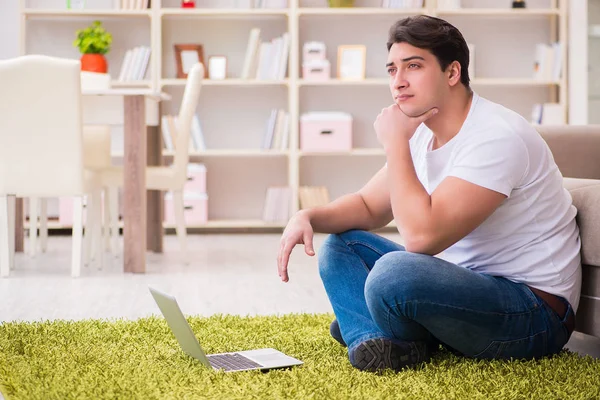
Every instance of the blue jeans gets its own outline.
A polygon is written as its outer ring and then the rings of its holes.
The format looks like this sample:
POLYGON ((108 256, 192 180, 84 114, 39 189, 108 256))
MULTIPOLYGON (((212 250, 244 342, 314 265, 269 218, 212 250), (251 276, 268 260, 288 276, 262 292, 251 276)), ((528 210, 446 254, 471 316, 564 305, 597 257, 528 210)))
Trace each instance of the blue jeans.
POLYGON ((407 252, 403 246, 370 232, 353 230, 344 233, 329 235, 319 253, 319 272, 340 327, 342 336, 350 351, 364 341, 373 338, 384 338, 403 341, 424 341, 434 345, 440 342, 451 350, 468 357, 487 359, 500 358, 537 358, 559 352, 569 339, 569 333, 563 322, 573 310, 569 304, 563 320, 524 284, 516 283, 503 278, 478 273, 432 256, 407 252))

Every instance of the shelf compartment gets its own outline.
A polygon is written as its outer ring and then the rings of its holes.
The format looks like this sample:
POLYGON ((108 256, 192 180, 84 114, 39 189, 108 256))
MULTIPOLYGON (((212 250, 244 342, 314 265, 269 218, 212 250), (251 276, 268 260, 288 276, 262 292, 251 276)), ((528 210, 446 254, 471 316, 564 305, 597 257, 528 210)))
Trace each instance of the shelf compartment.
POLYGON ((300 151, 299 154, 302 157, 314 157, 337 156, 372 156, 385 155, 384 149, 379 148, 357 148, 349 151, 328 151, 324 152, 306 151, 300 151))
POLYGON ((558 86, 562 83, 558 81, 539 80, 531 78, 475 78, 470 80, 473 86, 558 86))
POLYGON ((113 17, 118 18, 141 17, 149 18, 152 14, 152 10, 131 10, 109 9, 91 9, 77 10, 55 9, 38 9, 31 8, 23 10, 23 13, 26 18, 57 17, 113 17))
MULTIPOLYGON (((285 222, 268 222, 257 219, 217 219, 215 220, 208 220, 206 224, 190 224, 185 227, 189 229, 210 229, 227 228, 232 229, 255 228, 284 228, 287 223, 285 222)), ((171 229, 175 228, 175 224, 167 224, 163 224, 164 228, 171 229)))
MULTIPOLYGON (((232 229, 255 228, 284 228, 287 224, 284 222, 268 222, 257 219, 219 219, 215 220, 210 220, 205 224, 190 224, 186 225, 186 228, 191 229, 210 229, 227 228, 232 229)), ((56 220, 48 220, 48 230, 63 230, 72 229, 71 225, 62 224, 56 220)), ((163 227, 166 229, 175 229, 175 224, 163 223, 163 227)), ((28 221, 24 221, 24 229, 29 229, 30 225, 28 221)), ((123 229, 123 222, 119 220, 119 227, 123 229)))
MULTIPOLYGON (((500 86, 544 86, 561 85, 560 81, 537 80, 532 78, 471 78, 471 85, 500 86)), ((301 79, 298 80, 298 85, 301 86, 356 86, 387 86, 390 81, 386 78, 369 78, 362 80, 341 80, 333 78, 326 81, 313 81, 301 79)))
POLYGON ((555 8, 543 9, 512 9, 508 8, 504 9, 498 8, 462 8, 460 9, 436 10, 436 15, 441 16, 447 16, 451 15, 462 16, 505 16, 509 17, 520 16, 555 16, 560 15, 561 11, 555 8))
POLYGON ((152 84, 150 80, 132 81, 124 81, 112 80, 111 83, 111 87, 116 88, 130 88, 141 87, 150 88, 152 84))
POLYGON ((306 15, 410 15, 425 14, 428 10, 425 8, 394 8, 372 7, 352 7, 332 8, 310 7, 303 8, 299 8, 297 13, 301 16, 306 15))
POLYGON ((273 16, 289 16, 289 9, 260 9, 226 8, 197 8, 193 9, 171 8, 164 8, 160 10, 160 16, 171 18, 197 16, 240 16, 247 17, 266 16, 264 17, 273 16))
POLYGON ((302 79, 298 79, 298 85, 301 86, 348 86, 357 85, 361 86, 380 85, 388 85, 390 79, 384 78, 368 78, 361 80, 343 80, 335 78, 331 78, 331 79, 323 81, 314 81, 302 79))
MULTIPOLYGON (((213 86, 288 86, 290 81, 286 80, 251 80, 231 78, 230 79, 218 80, 205 79, 202 81, 202 85, 213 86)), ((185 86, 187 80, 183 79, 161 79, 161 86, 185 86)))

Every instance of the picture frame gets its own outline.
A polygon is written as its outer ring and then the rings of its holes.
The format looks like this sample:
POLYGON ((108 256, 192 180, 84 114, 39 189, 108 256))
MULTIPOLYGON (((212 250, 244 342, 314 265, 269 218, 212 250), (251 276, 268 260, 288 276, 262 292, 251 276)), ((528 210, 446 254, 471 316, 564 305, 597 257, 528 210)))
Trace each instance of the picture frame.
POLYGON ((177 77, 179 79, 186 79, 190 69, 194 64, 199 62, 205 65, 204 58, 204 52, 202 44, 174 44, 175 57, 176 61, 177 77))
POLYGON ((227 57, 222 55, 214 55, 209 57, 208 62, 208 73, 209 79, 214 80, 222 80, 227 78, 227 57))
POLYGON ((362 45, 340 45, 338 48, 337 71, 338 80, 360 80, 365 79, 366 67, 366 46, 362 45))

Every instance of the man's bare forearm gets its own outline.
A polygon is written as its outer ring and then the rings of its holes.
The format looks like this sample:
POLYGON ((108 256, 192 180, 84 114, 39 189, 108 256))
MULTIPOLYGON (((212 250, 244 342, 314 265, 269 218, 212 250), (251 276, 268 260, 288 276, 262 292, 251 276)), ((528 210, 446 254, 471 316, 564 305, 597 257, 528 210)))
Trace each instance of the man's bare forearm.
POLYGON ((363 200, 361 195, 357 193, 354 193, 345 195, 326 205, 320 206, 305 210, 299 211, 306 214, 310 220, 314 232, 325 233, 338 233, 353 229, 369 230, 378 227, 378 221, 372 216, 363 200))

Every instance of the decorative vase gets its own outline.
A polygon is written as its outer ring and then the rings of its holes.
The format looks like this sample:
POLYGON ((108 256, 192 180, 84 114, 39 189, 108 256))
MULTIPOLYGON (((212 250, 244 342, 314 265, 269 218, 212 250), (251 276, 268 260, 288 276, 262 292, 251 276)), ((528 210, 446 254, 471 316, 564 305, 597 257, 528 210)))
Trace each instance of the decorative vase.
POLYGON ((512 8, 526 8, 526 5, 525 0, 514 0, 512 3, 512 8))
POLYGON ((329 7, 354 7, 354 0, 328 0, 329 7))
POLYGON ((84 71, 94 72, 101 73, 107 73, 108 69, 108 65, 105 57, 101 54, 83 54, 80 60, 81 62, 81 70, 84 71))
POLYGON ((195 1, 191 0, 182 0, 181 7, 184 8, 195 8, 195 1))

